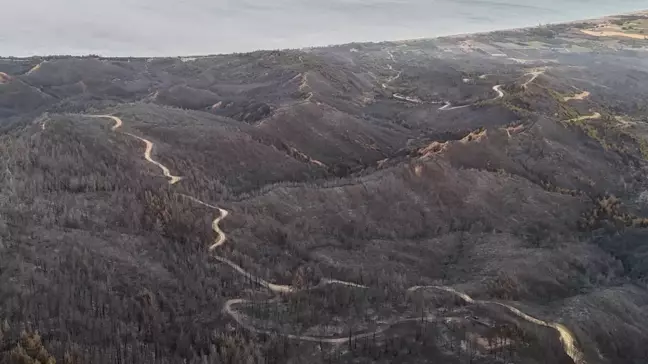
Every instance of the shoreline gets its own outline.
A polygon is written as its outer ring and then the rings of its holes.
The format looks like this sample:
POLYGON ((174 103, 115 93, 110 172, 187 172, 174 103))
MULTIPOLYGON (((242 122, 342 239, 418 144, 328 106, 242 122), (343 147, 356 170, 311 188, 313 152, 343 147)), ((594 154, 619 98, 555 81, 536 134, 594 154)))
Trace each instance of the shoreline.
POLYGON ((562 22, 553 22, 545 24, 533 26, 522 27, 506 28, 482 32, 462 33, 452 35, 436 37, 426 37, 407 40, 390 41, 393 43, 402 43, 412 41, 425 41, 437 39, 446 39, 459 38, 469 36, 485 35, 498 32, 516 32, 541 28, 544 27, 553 27, 563 25, 569 25, 573 26, 583 24, 597 24, 620 17, 633 16, 648 16, 648 9, 644 10, 613 14, 594 18, 588 18, 562 22))
POLYGON ((206 58, 220 57, 238 55, 247 55, 262 52, 274 52, 307 51, 338 47, 349 47, 363 45, 400 44, 423 42, 438 40, 454 40, 460 38, 475 36, 481 36, 501 32, 518 32, 546 27, 553 27, 562 25, 599 24, 619 17, 636 16, 648 16, 648 9, 607 15, 601 17, 580 19, 576 20, 559 22, 552 22, 538 25, 497 29, 485 31, 437 36, 427 36, 415 38, 374 41, 354 41, 343 43, 302 47, 286 48, 274 48, 260 49, 243 52, 215 53, 159 56, 106 56, 99 54, 73 55, 57 54, 24 56, 26 57, 19 57, 0 55, 0 61, 5 60, 55 59, 68 58, 96 58, 110 60, 137 59, 174 59, 172 58, 195 60, 206 58))

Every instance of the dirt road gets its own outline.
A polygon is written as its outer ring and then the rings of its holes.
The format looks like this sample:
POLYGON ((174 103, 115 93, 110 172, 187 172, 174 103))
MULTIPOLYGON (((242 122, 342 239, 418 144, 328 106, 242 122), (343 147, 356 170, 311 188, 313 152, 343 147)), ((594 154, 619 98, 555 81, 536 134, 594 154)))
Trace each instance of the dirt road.
POLYGON ((603 116, 600 113, 596 112, 594 114, 590 115, 586 115, 575 118, 569 120, 570 122, 574 122, 588 120, 592 120, 599 119, 603 116))
POLYGON ((43 61, 41 62, 29 70, 26 74, 27 75, 29 75, 40 69, 41 67, 46 61, 43 61))
POLYGON ((493 91, 497 92, 498 94, 499 95, 492 100, 494 100, 502 98, 506 95, 504 93, 501 89, 501 87, 504 85, 497 85, 492 87, 493 91))
POLYGON ((121 119, 117 117, 110 115, 85 115, 86 117, 93 118, 107 118, 113 120, 115 123, 110 130, 115 131, 123 125, 123 123, 121 119))
POLYGON ((583 100, 590 96, 590 92, 586 91, 584 91, 580 93, 573 96, 568 96, 563 98, 563 101, 566 102, 573 100, 583 100))
POLYGON ((169 179, 169 184, 173 185, 174 184, 180 181, 184 177, 172 175, 167 167, 152 158, 151 155, 153 147, 153 143, 146 139, 130 133, 124 133, 127 135, 140 140, 145 143, 146 148, 145 149, 144 156, 147 161, 159 167, 162 171, 164 176, 169 179))
MULTIPOLYGON (((406 318, 393 321, 385 324, 377 330, 341 337, 324 337, 303 335, 285 334, 281 335, 287 338, 295 340, 322 343, 335 344, 341 344, 349 342, 351 340, 356 340, 377 335, 397 324, 408 322, 422 321, 429 322, 438 319, 434 316, 426 316, 424 317, 406 318)), ((248 301, 241 299, 233 299, 226 302, 223 311, 231 317, 240 325, 250 331, 261 334, 276 334, 276 332, 269 330, 260 329, 248 323, 244 317, 232 307, 239 304, 243 304, 248 301)))
MULTIPOLYGON (((566 354, 571 357, 575 364, 586 364, 581 353, 576 346, 576 341, 572 333, 562 324, 543 321, 527 314, 512 306, 497 301, 475 300, 470 296, 451 287, 443 286, 414 286, 407 289, 408 293, 426 289, 435 289, 451 293, 459 297, 467 303, 472 304, 494 304, 505 308, 526 321, 543 326, 553 328, 557 331, 566 354)), ((332 284, 340 284, 356 288, 367 289, 367 286, 351 282, 323 278, 317 286, 301 289, 301 290, 289 285, 282 285, 274 284, 252 274, 227 258, 214 254, 215 259, 227 265, 251 281, 277 294, 288 294, 317 288, 332 284)), ((281 334, 290 339, 324 343, 338 344, 361 338, 372 336, 383 332, 392 326, 400 323, 418 321, 429 321, 437 318, 433 316, 396 319, 373 331, 338 338, 318 337, 303 335, 281 334)), ((205 202, 195 197, 183 194, 178 195, 200 205, 219 211, 218 215, 212 222, 212 228, 216 235, 214 243, 209 246, 209 251, 213 252, 227 241, 227 236, 220 227, 220 223, 230 214, 227 210, 205 202)), ((271 333, 270 331, 259 329, 248 323, 245 317, 233 308, 233 306, 246 303, 245 299, 238 298, 229 300, 225 304, 223 310, 240 325, 250 331, 257 333, 271 333)), ((167 167, 151 158, 153 143, 146 139, 130 133, 124 133, 130 136, 142 141, 147 145, 144 155, 146 160, 160 168, 165 176, 170 179, 169 183, 173 185, 181 180, 181 177, 172 175, 167 167)), ((110 130, 115 131, 123 125, 123 121, 118 117, 110 115, 90 115, 91 118, 107 118, 116 122, 110 130)), ((495 99, 505 96, 501 89, 501 85, 496 85, 492 89, 499 94, 495 99)))
POLYGON ((459 297, 467 303, 472 304, 482 304, 480 305, 490 304, 497 305, 505 308, 520 318, 537 325, 555 329, 558 333, 565 353, 572 359, 575 364, 584 364, 586 363, 581 352, 576 345, 576 340, 570 330, 563 325, 558 323, 549 322, 533 317, 510 305, 495 301, 481 300, 475 300, 467 294, 458 291, 451 287, 441 286, 415 286, 408 289, 409 292, 413 292, 425 289, 432 289, 439 290, 451 293, 459 297))
MULTIPOLYGON (((408 96, 397 93, 393 93, 392 97, 401 101, 405 101, 417 104, 423 103, 424 102, 417 97, 408 96)), ((443 111, 448 111, 460 109, 468 107, 472 105, 472 104, 457 106, 453 107, 450 102, 446 101, 438 110, 443 111)), ((388 85, 401 77, 403 71, 399 70, 396 75, 389 78, 383 83, 381 83, 381 87, 386 90, 390 86, 388 85)), ((504 94, 501 88, 504 85, 497 85, 492 88, 498 95, 491 100, 499 99, 504 97, 504 94)), ((388 51, 388 55, 391 61, 395 63, 395 58, 392 52, 388 51)), ((394 67, 391 63, 387 65, 390 71, 395 71, 394 67)), ((482 78, 486 78, 486 74, 479 77, 482 78)))
POLYGON ((602 37, 624 37, 633 39, 637 39, 644 40, 648 39, 648 36, 643 34, 638 34, 626 33, 618 31, 610 31, 612 30, 602 31, 581 30, 582 33, 593 36, 602 37))
MULTIPOLYGON (((145 149, 144 156, 147 161, 155 165, 162 170, 164 176, 169 179, 169 184, 173 185, 174 184, 180 181, 183 177, 172 175, 167 167, 152 158, 151 154, 153 149, 154 144, 150 141, 144 138, 138 136, 131 133, 125 132, 124 134, 128 135, 141 141, 145 143, 145 149)), ((115 123, 111 130, 115 131, 123 125, 123 121, 118 117, 110 115, 87 115, 88 117, 95 118, 105 118, 112 119, 115 123)))
POLYGON ((541 75, 544 74, 545 70, 536 70, 538 71, 533 71, 529 73, 525 74, 527 75, 531 75, 532 77, 528 80, 521 86, 525 89, 526 89, 530 83, 531 83, 541 75))
MULTIPOLYGON (((447 101, 446 100, 445 104, 438 109, 440 111, 448 111, 460 109, 469 107, 475 104, 470 104, 458 106, 453 107, 451 103, 447 101)), ((504 97, 505 95, 501 88, 504 85, 496 85, 492 87, 492 90, 496 92, 497 96, 490 100, 491 101, 497 100, 504 97)))

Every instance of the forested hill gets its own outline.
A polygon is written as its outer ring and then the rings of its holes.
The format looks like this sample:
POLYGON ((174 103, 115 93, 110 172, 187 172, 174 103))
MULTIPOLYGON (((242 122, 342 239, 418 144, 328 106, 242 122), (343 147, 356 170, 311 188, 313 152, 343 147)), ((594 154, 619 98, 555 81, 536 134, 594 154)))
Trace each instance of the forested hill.
POLYGON ((445 363, 613 364, 648 362, 648 205, 648 39, 648 16, 639 14, 582 23, 426 40, 187 58, 50 57, 0 60, 0 363, 21 363, 445 363))

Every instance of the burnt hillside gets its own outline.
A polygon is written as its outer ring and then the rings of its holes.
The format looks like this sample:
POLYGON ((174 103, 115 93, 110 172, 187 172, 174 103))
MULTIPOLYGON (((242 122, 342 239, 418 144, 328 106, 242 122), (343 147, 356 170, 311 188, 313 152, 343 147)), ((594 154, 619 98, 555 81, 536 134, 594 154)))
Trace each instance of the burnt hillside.
MULTIPOLYGON (((598 37, 580 32, 593 24, 572 24, 533 29, 396 43, 354 44, 315 49, 166 59, 67 57, 0 59, 0 348, 3 362, 122 363, 576 363, 641 363, 648 360, 648 282, 645 238, 648 225, 648 118, 648 40, 598 37)), ((643 20, 639 17, 616 17, 616 23, 643 20)))

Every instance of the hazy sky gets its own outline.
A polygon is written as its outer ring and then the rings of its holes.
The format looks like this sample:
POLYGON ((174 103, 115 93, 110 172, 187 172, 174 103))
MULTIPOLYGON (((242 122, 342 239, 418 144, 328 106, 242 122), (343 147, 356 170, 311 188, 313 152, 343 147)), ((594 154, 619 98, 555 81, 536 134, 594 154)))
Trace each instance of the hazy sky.
POLYGON ((166 56, 223 53, 261 49, 290 48, 343 43, 354 41, 373 41, 417 38, 533 25, 594 17, 648 8, 648 0, 377 0, 32 0, 28 1, 0 0, 2 15, 0 22, 0 56, 19 56, 57 54, 87 54, 145 56, 166 56))

